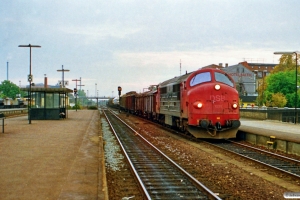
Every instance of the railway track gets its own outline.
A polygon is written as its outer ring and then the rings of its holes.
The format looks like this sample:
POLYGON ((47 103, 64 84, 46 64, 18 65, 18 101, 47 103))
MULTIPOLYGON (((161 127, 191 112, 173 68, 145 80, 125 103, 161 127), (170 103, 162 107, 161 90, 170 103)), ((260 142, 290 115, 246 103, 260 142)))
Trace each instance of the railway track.
POLYGON ((197 180, 159 150, 147 141, 137 132, 132 129, 113 113, 107 110, 103 110, 106 117, 116 137, 120 144, 124 154, 128 161, 135 176, 138 181, 146 199, 220 199, 219 197, 197 180))
POLYGON ((209 142, 210 144, 222 149, 238 155, 264 165, 271 168, 282 172, 297 178, 300 178, 300 161, 295 159, 294 159, 281 155, 264 150, 254 147, 243 144, 229 140, 222 140, 224 141, 215 143, 209 142))
MULTIPOLYGON (((300 161, 295 159, 290 158, 279 154, 274 153, 258 148, 240 143, 230 140, 218 140, 222 141, 217 143, 213 142, 209 142, 206 140, 209 144, 225 150, 248 159, 264 165, 271 168, 289 175, 298 179, 300 178, 300 161)), ((161 128, 176 134, 180 135, 185 138, 192 141, 198 141, 200 140, 190 136, 175 130, 167 127, 161 126, 161 128)), ((152 122, 142 118, 140 119, 149 122, 147 123, 152 123, 152 122)), ((153 124, 158 125, 154 123, 153 124)), ((215 141, 217 140, 212 140, 215 141)))

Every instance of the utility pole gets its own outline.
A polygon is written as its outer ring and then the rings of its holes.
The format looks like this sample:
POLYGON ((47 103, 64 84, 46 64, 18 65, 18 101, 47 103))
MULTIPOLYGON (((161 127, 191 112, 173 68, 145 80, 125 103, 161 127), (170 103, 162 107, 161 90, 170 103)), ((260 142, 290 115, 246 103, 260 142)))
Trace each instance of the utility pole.
POLYGON ((63 89, 65 86, 64 76, 64 72, 68 72, 71 70, 65 69, 64 68, 62 64, 62 69, 61 70, 57 70, 58 72, 62 72, 62 85, 61 83, 63 89))
POLYGON ((181 58, 180 60, 180 77, 181 75, 181 58))
MULTIPOLYGON (((72 81, 76 81, 76 91, 77 91, 77 86, 80 86, 81 89, 81 86, 85 86, 85 85, 81 85, 81 76, 80 79, 73 79, 72 81), (78 80, 80 83, 79 85, 77 84, 78 80)), ((75 95, 75 107, 76 107, 76 111, 77 111, 77 96, 78 96, 78 93, 76 93, 76 95, 75 95)), ((80 90, 82 90, 80 89, 80 90)), ((75 89, 75 88, 74 88, 75 89)))
MULTIPOLYGON (((81 90, 81 86, 85 86, 83 85, 81 85, 81 76, 79 80, 80 81, 80 85, 77 86, 80 86, 80 90, 81 90)), ((83 97, 82 99, 82 107, 83 105, 83 97)), ((79 97, 80 97, 80 96, 79 95, 79 97)))
POLYGON ((79 87, 80 85, 80 91, 81 89, 81 85, 82 87, 81 82, 81 76, 80 78, 80 83, 79 87))
MULTIPOLYGON (((62 69, 61 70, 57 70, 58 72, 62 72, 62 85, 61 83, 62 88, 65 88, 64 73, 64 72, 68 72, 71 70, 65 69, 64 68, 62 64, 62 69)), ((63 111, 66 115, 66 104, 65 106, 66 98, 66 93, 64 90, 63 96, 64 94, 63 99, 63 109, 64 109, 63 111)))
POLYGON ((76 113, 77 111, 77 95, 78 97, 77 88, 77 82, 81 80, 75 79, 74 79, 71 81, 76 81, 76 88, 74 88, 74 91, 77 91, 75 92, 77 93, 74 92, 75 98, 75 103, 76 113))

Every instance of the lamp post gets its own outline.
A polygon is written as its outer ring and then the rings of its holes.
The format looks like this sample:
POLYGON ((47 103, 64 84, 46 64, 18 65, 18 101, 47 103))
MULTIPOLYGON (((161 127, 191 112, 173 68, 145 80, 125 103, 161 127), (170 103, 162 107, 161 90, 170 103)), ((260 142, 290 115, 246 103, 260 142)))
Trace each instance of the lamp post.
POLYGON ((40 48, 42 47, 38 45, 34 45, 28 44, 30 45, 20 45, 17 47, 29 47, 30 49, 30 69, 28 77, 29 85, 29 97, 30 101, 29 99, 28 112, 28 116, 29 124, 31 124, 31 113, 30 115, 31 109, 31 90, 32 80, 33 78, 31 72, 31 49, 32 47, 36 48, 40 48))
POLYGON ((298 72, 297 67, 298 69, 297 63, 298 61, 297 56, 299 52, 297 51, 293 51, 289 52, 274 52, 275 55, 290 55, 295 54, 296 58, 295 57, 296 63, 296 73, 295 78, 296 76, 295 87, 295 112, 294 110, 295 119, 294 123, 297 124, 297 104, 298 100, 297 89, 298 91, 297 83, 298 79, 297 81, 298 72))

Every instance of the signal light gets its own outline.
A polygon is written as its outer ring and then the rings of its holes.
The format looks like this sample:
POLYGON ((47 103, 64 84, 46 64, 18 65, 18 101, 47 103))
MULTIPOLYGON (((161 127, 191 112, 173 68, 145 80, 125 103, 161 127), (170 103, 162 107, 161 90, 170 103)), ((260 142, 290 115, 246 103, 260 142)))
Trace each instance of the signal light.
POLYGON ((193 103, 193 106, 197 109, 198 109, 202 108, 203 104, 199 101, 197 101, 193 103))
POLYGON ((74 88, 74 95, 78 94, 77 93, 77 88, 74 88))
POLYGON ((214 90, 220 90, 220 87, 222 87, 218 84, 216 84, 214 88, 216 89, 214 90))

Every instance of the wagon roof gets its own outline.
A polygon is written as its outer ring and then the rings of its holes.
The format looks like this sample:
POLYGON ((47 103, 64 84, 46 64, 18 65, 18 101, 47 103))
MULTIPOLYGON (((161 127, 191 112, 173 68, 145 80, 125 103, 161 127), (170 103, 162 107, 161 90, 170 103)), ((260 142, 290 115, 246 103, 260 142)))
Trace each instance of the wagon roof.
POLYGON ((156 88, 155 90, 151 90, 143 92, 138 94, 138 96, 142 96, 153 95, 154 93, 158 93, 157 92, 156 88))
POLYGON ((130 95, 138 93, 135 91, 129 91, 131 92, 127 92, 126 95, 130 95))
POLYGON ((138 93, 134 91, 129 91, 131 92, 128 92, 120 96, 123 97, 134 96, 138 93))

